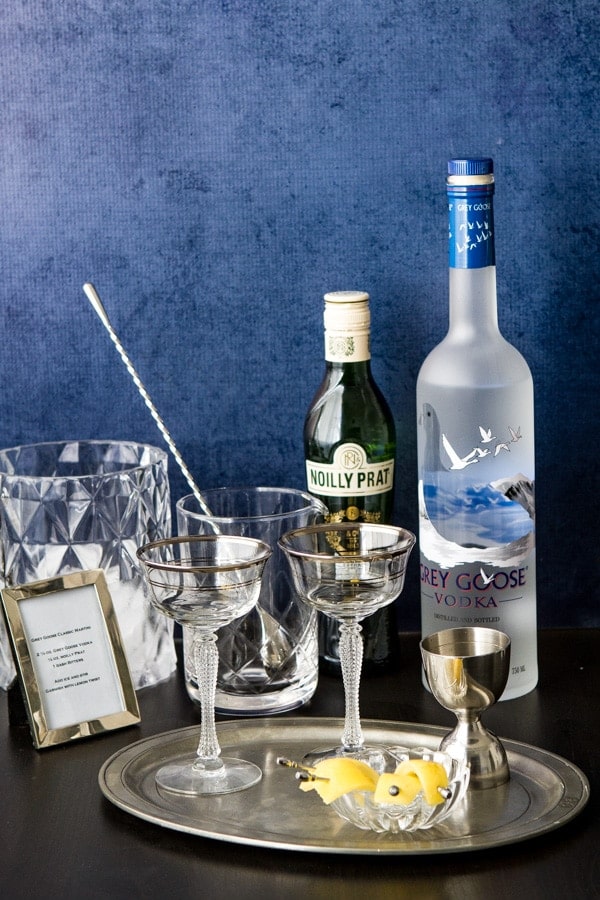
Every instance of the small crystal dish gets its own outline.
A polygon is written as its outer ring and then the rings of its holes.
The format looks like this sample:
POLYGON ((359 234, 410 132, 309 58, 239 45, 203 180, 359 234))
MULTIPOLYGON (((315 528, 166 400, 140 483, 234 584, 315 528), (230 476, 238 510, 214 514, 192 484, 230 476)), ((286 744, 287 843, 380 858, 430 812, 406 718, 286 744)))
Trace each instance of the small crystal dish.
POLYGON ((411 803, 404 805, 392 802, 394 797, 390 797, 390 803, 374 803, 373 793, 362 791, 346 793, 331 803, 330 807, 342 818, 364 830, 395 833, 407 832, 431 828, 447 818, 462 800, 467 790, 471 770, 464 762, 455 760, 444 752, 421 747, 416 748, 388 747, 386 751, 391 763, 386 764, 386 772, 393 772, 398 764, 406 760, 418 759, 429 760, 440 763, 445 769, 448 779, 448 787, 444 791, 445 796, 440 803, 432 805, 426 801, 423 791, 419 792, 411 803))

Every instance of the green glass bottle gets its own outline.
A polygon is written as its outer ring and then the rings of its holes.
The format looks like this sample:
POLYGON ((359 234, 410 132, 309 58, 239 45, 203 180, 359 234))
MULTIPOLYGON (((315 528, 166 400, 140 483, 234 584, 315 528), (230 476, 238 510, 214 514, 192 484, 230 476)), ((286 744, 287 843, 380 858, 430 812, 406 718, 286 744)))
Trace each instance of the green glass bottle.
MULTIPOLYGON (((360 521, 390 523, 393 510, 394 470, 396 444, 394 421, 388 405, 372 376, 370 361, 370 323, 369 294, 357 290, 326 293, 324 315, 326 373, 307 413, 304 428, 304 445, 308 491, 321 499, 328 509, 330 521, 360 521)), ((398 660, 398 638, 395 608, 394 603, 363 621, 364 652, 363 673, 367 675, 392 671, 398 660)), ((339 634, 337 622, 320 615, 319 628, 320 669, 326 674, 341 674, 338 649, 339 634)))

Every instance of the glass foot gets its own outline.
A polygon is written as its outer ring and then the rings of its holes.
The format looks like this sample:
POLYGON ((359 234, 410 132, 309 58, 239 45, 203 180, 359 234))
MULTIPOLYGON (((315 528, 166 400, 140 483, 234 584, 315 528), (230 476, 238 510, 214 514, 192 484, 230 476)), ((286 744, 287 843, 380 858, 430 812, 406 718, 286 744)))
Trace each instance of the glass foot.
POLYGON ((163 765, 157 772, 155 778, 158 787, 170 792, 192 796, 224 794, 244 790, 258 783, 262 777, 262 772, 259 767, 247 761, 234 758, 222 758, 220 767, 211 769, 204 767, 195 756, 187 761, 163 765))

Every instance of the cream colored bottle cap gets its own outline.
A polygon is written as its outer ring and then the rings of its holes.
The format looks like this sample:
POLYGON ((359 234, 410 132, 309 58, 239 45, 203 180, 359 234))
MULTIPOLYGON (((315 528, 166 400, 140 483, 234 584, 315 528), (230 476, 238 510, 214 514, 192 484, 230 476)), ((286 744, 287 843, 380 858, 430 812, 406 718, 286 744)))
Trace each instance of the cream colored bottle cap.
POLYGON ((370 330, 369 294, 361 291, 337 291, 324 294, 325 303, 324 322, 326 331, 339 332, 361 332, 370 330))
POLYGON ((336 362, 356 362, 370 359, 370 314, 368 293, 357 291, 338 291, 325 294, 324 324, 325 328, 325 360, 336 362))
POLYGON ((325 302, 338 303, 344 303, 369 302, 369 293, 358 291, 336 291, 334 292, 329 292, 324 295, 325 302))

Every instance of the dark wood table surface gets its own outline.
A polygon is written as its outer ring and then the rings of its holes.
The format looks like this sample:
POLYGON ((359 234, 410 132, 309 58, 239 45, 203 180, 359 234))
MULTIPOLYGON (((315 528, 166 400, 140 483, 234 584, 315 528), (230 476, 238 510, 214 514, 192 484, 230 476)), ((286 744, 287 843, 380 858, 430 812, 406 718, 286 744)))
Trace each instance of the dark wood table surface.
MULTIPOLYGON (((262 898, 311 898, 376 900, 380 898, 483 900, 487 898, 600 898, 600 629, 596 629, 542 630, 539 642, 540 680, 537 689, 525 697, 499 704, 486 714, 485 724, 502 737, 525 742, 563 756, 581 768, 591 783, 591 800, 579 816, 559 829, 513 845, 444 855, 378 857, 295 852, 241 845, 188 835, 145 822, 113 806, 100 792, 96 778, 103 762, 117 750, 144 737, 199 723, 199 713, 186 696, 179 672, 164 684, 139 692, 142 725, 43 751, 34 751, 27 727, 9 726, 7 696, 0 693, 0 896, 7 900, 47 898, 145 898, 262 898)), ((362 717, 450 726, 452 719, 421 686, 417 634, 408 634, 401 637, 402 660, 397 674, 364 680, 361 693, 362 717)), ((290 716, 343 716, 343 688, 337 679, 322 677, 313 703, 290 716)))

